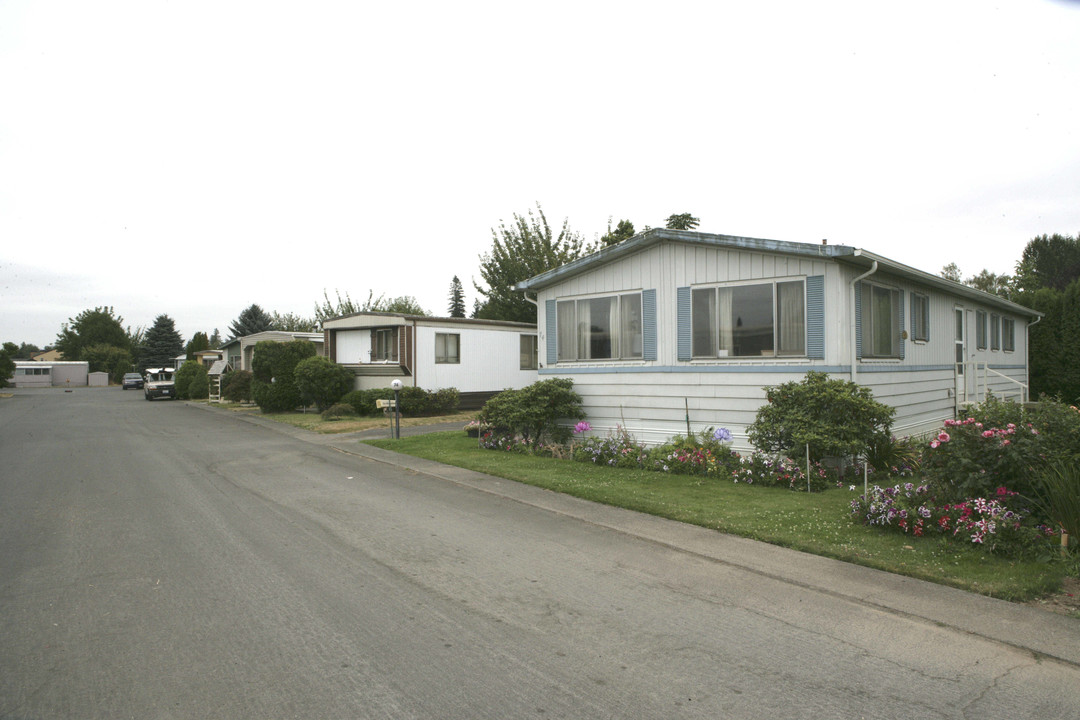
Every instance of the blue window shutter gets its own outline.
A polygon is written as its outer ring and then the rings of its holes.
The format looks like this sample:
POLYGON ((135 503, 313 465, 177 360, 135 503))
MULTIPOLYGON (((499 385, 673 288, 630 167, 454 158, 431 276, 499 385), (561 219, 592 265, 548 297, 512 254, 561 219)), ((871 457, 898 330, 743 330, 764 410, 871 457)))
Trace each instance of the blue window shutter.
POLYGON ((862 282, 855 282, 855 333, 856 357, 861 358, 863 353, 862 346, 862 327, 861 288, 862 282))
POLYGON ((689 361, 692 357, 692 326, 691 303, 691 292, 689 287, 678 287, 677 292, 677 360, 682 361, 689 361))
POLYGON ((824 303, 824 275, 808 276, 806 282, 807 322, 807 354, 809 358, 824 359, 824 318, 825 314, 824 303))
POLYGON ((550 367, 557 365, 557 330, 556 317, 557 309, 555 300, 546 300, 545 305, 546 351, 547 360, 546 365, 550 367))
POLYGON ((650 289, 642 291, 642 305, 643 361, 656 361, 657 359, 656 289, 650 289))
POLYGON ((905 340, 903 336, 903 332, 905 328, 905 291, 901 289, 899 291, 899 330, 901 331, 899 341, 899 355, 900 359, 904 359, 905 355, 905 340))

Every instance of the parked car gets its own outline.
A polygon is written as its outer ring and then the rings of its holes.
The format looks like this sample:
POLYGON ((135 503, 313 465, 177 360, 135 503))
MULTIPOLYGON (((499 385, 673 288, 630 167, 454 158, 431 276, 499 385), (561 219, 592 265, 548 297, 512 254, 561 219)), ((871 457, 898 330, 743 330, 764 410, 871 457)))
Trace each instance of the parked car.
POLYGON ((130 388, 137 389, 142 389, 144 386, 144 381, 141 375, 136 372, 131 373, 127 373, 123 376, 122 389, 126 390, 130 388))
POLYGON ((174 369, 170 368, 147 368, 144 389, 144 395, 146 400, 150 400, 162 397, 172 399, 176 399, 176 394, 174 382, 174 369))

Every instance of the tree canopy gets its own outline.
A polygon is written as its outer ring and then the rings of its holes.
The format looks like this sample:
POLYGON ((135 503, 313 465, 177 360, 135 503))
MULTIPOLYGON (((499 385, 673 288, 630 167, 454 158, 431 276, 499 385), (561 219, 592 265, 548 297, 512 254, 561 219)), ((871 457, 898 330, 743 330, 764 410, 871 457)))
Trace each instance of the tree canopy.
POLYGON ((619 221, 613 230, 611 220, 609 216, 608 223, 607 233, 600 237, 600 244, 604 247, 612 246, 632 237, 635 233, 635 229, 632 222, 624 219, 619 221))
POLYGON ((536 307, 523 298, 523 294, 513 289, 515 284, 576 259, 592 249, 583 244, 582 236, 570 229, 568 219, 564 219, 558 235, 554 234, 538 202, 535 215, 531 209, 525 216, 515 213, 510 224, 500 221, 498 228, 492 228, 493 244, 491 250, 480 256, 480 274, 484 285, 474 282, 474 288, 485 299, 476 306, 473 316, 480 318, 535 323, 537 318, 536 307))
POLYGON ((91 345, 107 345, 126 350, 131 350, 130 339, 122 324, 123 318, 116 316, 113 308, 103 306, 85 310, 63 324, 54 348, 61 351, 65 360, 83 360, 83 349, 91 345))
POLYGON ((1038 236, 1028 243, 1016 268, 1016 284, 1021 292, 1035 291, 1041 288, 1051 288, 1062 292, 1073 281, 1080 276, 1080 232, 1077 237, 1065 236, 1059 234, 1038 236))
POLYGON ((264 310, 257 304, 253 304, 241 312, 239 316, 230 324, 229 329, 232 339, 238 338, 274 329, 273 324, 273 317, 264 310))
POLYGON ((194 353, 210 349, 209 339, 205 333, 200 331, 195 333, 185 346, 185 352, 188 361, 194 359, 194 353))
POLYGON ((14 374, 15 366, 14 358, 18 352, 20 347, 11 342, 4 342, 0 350, 0 388, 4 388, 9 386, 14 374))
POLYGON ((272 316, 273 330, 288 332, 315 332, 319 320, 313 317, 303 317, 291 312, 282 315, 275 311, 272 316))
POLYGON ((140 356, 140 364, 143 369, 150 367, 163 367, 173 365, 175 358, 183 352, 184 344, 180 335, 176 329, 174 321, 167 314, 161 314, 155 318, 154 324, 146 332, 140 356))
POLYGON ((340 290, 336 290, 336 303, 330 300, 324 289, 324 302, 315 306, 315 318, 320 323, 332 318, 345 316, 361 312, 392 312, 422 316, 430 316, 429 312, 422 308, 416 298, 409 296, 401 296, 389 299, 382 295, 376 298, 373 290, 369 290, 368 300, 361 304, 353 301, 346 291, 344 299, 340 290))
POLYGON ((680 230, 693 230, 699 226, 700 222, 699 218, 695 217, 690 213, 683 213, 679 214, 674 214, 668 217, 666 221, 666 228, 680 230))

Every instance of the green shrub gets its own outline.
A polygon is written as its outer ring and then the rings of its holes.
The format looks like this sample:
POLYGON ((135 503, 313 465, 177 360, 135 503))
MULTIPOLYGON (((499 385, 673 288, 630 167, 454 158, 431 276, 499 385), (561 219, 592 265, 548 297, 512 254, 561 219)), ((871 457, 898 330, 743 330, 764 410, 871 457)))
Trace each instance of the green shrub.
POLYGON ((1036 477, 1031 500, 1042 518, 1050 522, 1053 527, 1063 529, 1070 537, 1080 539, 1080 467, 1073 463, 1058 461, 1046 465, 1036 477))
POLYGON ((314 403, 318 411, 322 412, 340 400, 353 386, 355 379, 355 372, 333 362, 326 357, 316 355, 302 360, 297 363, 293 372, 293 377, 301 399, 305 405, 314 403))
POLYGON ((222 396, 227 400, 234 402, 251 402, 251 394, 252 372, 244 370, 231 371, 222 377, 222 396))
POLYGON ((321 416, 324 420, 332 420, 350 417, 355 417, 357 414, 351 405, 344 403, 337 403, 322 411, 321 416))
POLYGON ((581 398, 573 389, 573 381, 569 379, 553 378, 534 383, 520 390, 504 390, 487 401, 479 414, 481 421, 498 429, 504 429, 522 438, 526 443, 536 446, 547 440, 552 443, 563 443, 571 436, 571 428, 559 422, 584 419, 585 414, 581 407, 581 398))
POLYGON ((190 399, 204 400, 208 398, 210 386, 209 379, 209 375, 206 367, 198 362, 199 370, 192 378, 188 388, 188 395, 190 399))
POLYGON ((812 461, 825 457, 847 457, 863 453, 876 439, 889 435, 894 409, 874 400, 871 390, 846 380, 830 379, 826 373, 810 371, 802 381, 793 381, 777 386, 765 388, 767 403, 760 408, 753 423, 748 428, 749 439, 756 448, 768 454, 802 458, 808 444, 812 461))
POLYGON ((209 393, 209 387, 207 369, 198 360, 187 360, 174 375, 174 384, 177 397, 181 399, 205 399, 209 393), (195 389, 191 387, 198 377, 198 385, 195 389))
POLYGON ((302 360, 317 354, 314 344, 305 340, 299 340, 284 343, 269 341, 262 341, 256 344, 252 362, 252 396, 263 412, 280 412, 292 410, 301 405, 302 400, 294 379, 294 371, 297 364, 302 360))

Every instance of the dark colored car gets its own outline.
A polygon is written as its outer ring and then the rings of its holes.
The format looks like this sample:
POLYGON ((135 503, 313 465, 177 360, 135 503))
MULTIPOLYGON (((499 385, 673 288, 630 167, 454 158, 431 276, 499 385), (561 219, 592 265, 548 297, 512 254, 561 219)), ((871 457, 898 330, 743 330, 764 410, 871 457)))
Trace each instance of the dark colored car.
POLYGON ((130 388, 137 389, 142 389, 144 386, 144 381, 142 377, 139 373, 126 373, 123 378, 122 385, 122 389, 126 390, 130 388))

